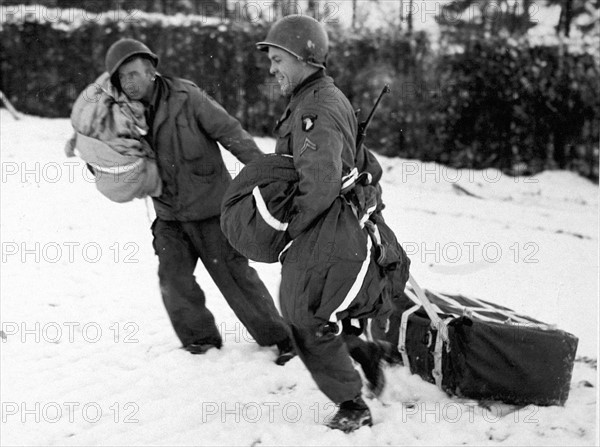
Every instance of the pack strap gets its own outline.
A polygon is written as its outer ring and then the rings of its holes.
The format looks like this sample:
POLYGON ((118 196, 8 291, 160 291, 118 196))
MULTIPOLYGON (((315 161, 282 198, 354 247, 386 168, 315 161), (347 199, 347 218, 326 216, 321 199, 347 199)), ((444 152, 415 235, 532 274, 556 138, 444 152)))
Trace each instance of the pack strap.
POLYGON ((90 162, 89 163, 93 168, 96 171, 108 174, 118 175, 126 173, 140 168, 140 166, 146 161, 142 158, 140 158, 132 163, 127 164, 123 165, 117 165, 109 167, 102 166, 96 163, 90 162))
POLYGON ((410 363, 406 347, 406 337, 407 333, 408 321, 409 317, 415 312, 421 308, 420 304, 416 304, 416 305, 402 313, 399 335, 398 348, 403 360, 403 364, 410 369, 410 363))
POLYGON ((371 174, 366 171, 359 173, 357 168, 355 166, 348 174, 342 177, 342 182, 340 192, 341 195, 344 195, 351 190, 358 184, 367 185, 371 184, 373 179, 371 174))
MULTIPOLYGON (((442 365, 443 359, 443 350, 445 345, 448 350, 447 339, 444 339, 444 331, 440 330, 437 333, 436 342, 433 354, 434 362, 434 368, 432 372, 432 375, 438 388, 443 390, 442 386, 443 382, 443 369, 442 365)), ((446 338, 447 336, 447 325, 453 318, 450 317, 443 321, 442 324, 446 329, 446 338)))
POLYGON ((263 197, 258 186, 257 186, 252 189, 252 194, 255 201, 257 211, 262 218, 264 222, 268 224, 272 228, 277 231, 286 231, 288 227, 288 223, 279 221, 278 219, 271 214, 263 197))
POLYGON ((438 335, 444 342, 448 342, 449 338, 448 337, 447 320, 443 321, 438 314, 422 289, 412 275, 409 272, 409 282, 415 291, 416 295, 428 316, 431 321, 431 326, 438 331, 438 335))
POLYGON ((336 314, 347 309, 358 295, 366 278, 371 257, 372 244, 371 239, 367 236, 367 254, 355 279, 350 289, 342 302, 331 314, 328 322, 340 324, 336 314))

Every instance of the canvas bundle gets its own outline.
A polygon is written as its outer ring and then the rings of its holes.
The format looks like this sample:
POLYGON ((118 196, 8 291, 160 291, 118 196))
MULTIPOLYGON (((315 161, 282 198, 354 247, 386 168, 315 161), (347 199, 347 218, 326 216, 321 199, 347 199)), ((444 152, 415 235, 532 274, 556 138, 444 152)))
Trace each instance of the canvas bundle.
POLYGON ((411 277, 411 288, 407 288, 404 297, 410 299, 397 306, 385 331, 379 330, 375 325, 374 336, 397 344, 405 366, 409 367, 411 372, 436 385, 450 395, 474 399, 499 401, 517 405, 563 405, 568 398, 578 339, 573 335, 527 316, 521 315, 508 308, 478 299, 461 296, 422 291, 411 277))
POLYGON ((161 195, 162 184, 152 150, 143 137, 149 131, 144 116, 144 107, 140 102, 128 100, 124 94, 117 91, 109 81, 108 73, 104 73, 94 83, 89 85, 77 98, 71 114, 71 121, 76 133, 72 143, 79 156, 85 161, 94 175, 97 189, 110 200, 121 203, 148 196, 157 197, 161 195))

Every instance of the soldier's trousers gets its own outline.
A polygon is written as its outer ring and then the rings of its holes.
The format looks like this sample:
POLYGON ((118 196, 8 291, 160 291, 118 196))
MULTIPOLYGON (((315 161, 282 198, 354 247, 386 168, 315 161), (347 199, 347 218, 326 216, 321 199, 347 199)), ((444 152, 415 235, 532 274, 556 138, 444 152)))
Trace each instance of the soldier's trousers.
POLYGON ((277 344, 289 338, 288 330, 277 310, 270 294, 254 269, 249 266, 248 260, 231 247, 220 229, 219 216, 205 220, 189 222, 168 221, 157 218, 152 225, 154 251, 159 259, 159 280, 162 297, 175 332, 184 346, 194 343, 211 343, 219 347, 222 343, 222 338, 212 314, 206 307, 206 296, 196 281, 194 273, 199 258, 238 318, 258 344, 265 346, 277 344))
POLYGON ((336 335, 327 324, 328 322, 316 317, 315 310, 326 297, 316 296, 311 295, 305 280, 305 265, 287 257, 283 261, 280 291, 280 299, 282 315, 290 327, 294 344, 298 355, 308 369, 319 388, 330 400, 337 404, 345 401, 352 400, 361 395, 362 382, 358 371, 354 368, 347 343, 342 335, 336 335))
POLYGON ((337 404, 354 399, 361 395, 362 382, 359 374, 353 365, 347 344, 343 335, 335 335, 331 332, 322 334, 323 324, 310 325, 298 324, 292 320, 288 320, 289 314, 283 311, 284 307, 282 301, 282 309, 285 319, 290 325, 293 341, 299 356, 309 371, 321 391, 333 402, 337 404))

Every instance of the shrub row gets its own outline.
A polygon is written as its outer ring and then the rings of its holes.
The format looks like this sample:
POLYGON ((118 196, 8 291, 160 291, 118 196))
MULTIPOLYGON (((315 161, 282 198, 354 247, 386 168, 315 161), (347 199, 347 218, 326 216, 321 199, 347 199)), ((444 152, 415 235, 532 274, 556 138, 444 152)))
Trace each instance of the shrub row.
MULTIPOLYGON (((393 91, 382 102, 368 134, 368 145, 381 154, 438 162, 457 167, 485 168, 494 167, 509 173, 534 173, 551 167, 573 169, 592 179, 598 180, 598 151, 600 110, 598 61, 588 54, 574 54, 557 45, 533 45, 523 41, 518 44, 508 39, 465 40, 460 51, 433 51, 426 34, 418 33, 408 36, 393 30, 363 31, 357 36, 333 26, 330 30, 331 46, 328 70, 365 119, 382 86, 389 83, 393 91)), ((263 23, 214 23, 203 20, 174 20, 155 15, 147 15, 129 23, 122 20, 82 21, 78 23, 56 21, 8 20, 0 26, 0 87, 20 111, 48 117, 67 117, 78 93, 103 71, 105 50, 121 36, 141 39, 161 57, 160 72, 192 79, 222 104, 253 134, 267 135, 285 104, 269 71, 267 58, 255 49, 254 43, 263 39, 267 31, 263 23)))

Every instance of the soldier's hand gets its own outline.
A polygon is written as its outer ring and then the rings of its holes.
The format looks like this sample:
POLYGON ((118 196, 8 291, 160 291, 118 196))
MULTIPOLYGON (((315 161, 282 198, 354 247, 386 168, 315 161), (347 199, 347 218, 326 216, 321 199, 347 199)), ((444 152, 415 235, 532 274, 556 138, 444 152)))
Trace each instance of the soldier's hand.
POLYGON ((75 155, 75 147, 76 135, 74 134, 65 144, 64 149, 65 155, 68 157, 74 157, 75 155))

